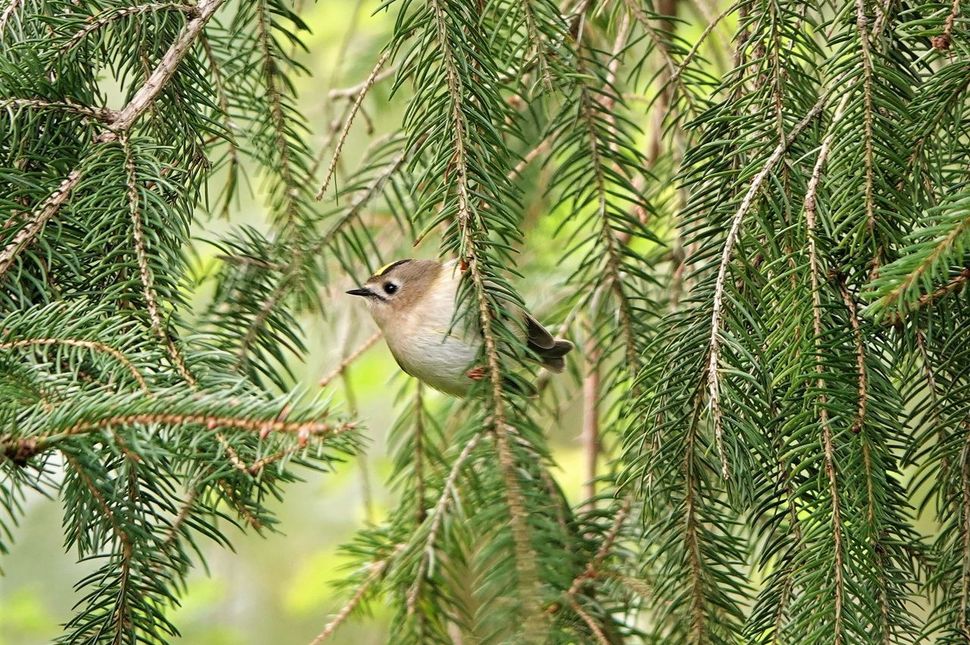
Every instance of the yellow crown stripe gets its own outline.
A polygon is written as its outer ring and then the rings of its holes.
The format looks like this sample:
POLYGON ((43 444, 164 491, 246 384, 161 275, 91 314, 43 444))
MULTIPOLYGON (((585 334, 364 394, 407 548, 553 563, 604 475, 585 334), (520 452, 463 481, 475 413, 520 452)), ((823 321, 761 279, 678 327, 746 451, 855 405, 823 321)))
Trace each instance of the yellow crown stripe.
POLYGON ((382 276, 396 264, 397 264, 397 261, 391 262, 379 268, 375 274, 377 276, 382 276))
POLYGON ((391 262, 383 266, 375 273, 373 277, 380 277, 384 275, 393 268, 397 266, 412 261, 408 259, 404 259, 391 262))

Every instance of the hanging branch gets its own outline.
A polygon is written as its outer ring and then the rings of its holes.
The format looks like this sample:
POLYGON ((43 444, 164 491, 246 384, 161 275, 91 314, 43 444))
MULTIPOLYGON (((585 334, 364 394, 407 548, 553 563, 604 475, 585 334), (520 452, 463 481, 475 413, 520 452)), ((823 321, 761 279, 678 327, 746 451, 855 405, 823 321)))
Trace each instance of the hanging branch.
POLYGON ((864 0, 856 0, 856 24, 860 45, 863 73, 864 103, 864 112, 863 116, 864 128, 865 207, 868 231, 871 235, 875 226, 874 183, 873 116, 874 111, 872 82, 873 72, 864 0))
MULTIPOLYGON (((828 481, 832 510, 832 525, 835 563, 834 576, 835 587, 834 606, 834 631, 836 644, 841 643, 843 630, 842 625, 842 615, 844 590, 843 533, 835 456, 829 417, 824 375, 822 337, 822 308, 820 292, 820 269, 816 246, 816 196, 821 174, 827 159, 834 132, 830 132, 824 140, 809 183, 804 206, 808 234, 809 254, 815 357, 815 368, 818 392, 817 410, 822 428, 825 470, 828 481)), ((846 102, 847 96, 840 104, 833 122, 840 121, 846 102)))
MULTIPOLYGON (((757 195, 766 179, 792 143, 805 128, 820 114, 833 90, 829 89, 819 99, 807 114, 800 120, 777 146, 752 181, 731 221, 731 225, 723 246, 717 275, 714 286, 707 374, 708 393, 715 431, 715 438, 721 462, 721 472, 724 479, 730 479, 730 470, 723 441, 723 424, 720 403, 720 332, 723 319, 723 302, 727 278, 727 273, 732 260, 733 248, 738 238, 742 221, 752 206, 757 195)), ((842 76, 830 83, 829 88, 839 87, 842 76)))

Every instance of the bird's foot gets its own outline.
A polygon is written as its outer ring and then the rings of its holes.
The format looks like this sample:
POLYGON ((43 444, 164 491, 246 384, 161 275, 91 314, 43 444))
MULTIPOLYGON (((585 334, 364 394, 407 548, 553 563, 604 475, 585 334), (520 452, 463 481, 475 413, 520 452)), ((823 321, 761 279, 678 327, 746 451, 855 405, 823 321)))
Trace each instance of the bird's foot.
POLYGON ((478 381, 483 379, 486 373, 486 370, 484 366, 476 366, 476 367, 469 369, 466 373, 467 376, 473 380, 478 381))

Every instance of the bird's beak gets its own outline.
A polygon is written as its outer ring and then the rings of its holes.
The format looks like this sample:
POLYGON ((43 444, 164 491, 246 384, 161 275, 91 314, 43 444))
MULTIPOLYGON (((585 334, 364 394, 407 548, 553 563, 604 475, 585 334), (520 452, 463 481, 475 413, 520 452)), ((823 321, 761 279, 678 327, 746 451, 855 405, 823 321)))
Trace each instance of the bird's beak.
POLYGON ((346 293, 350 295, 360 296, 367 297, 374 295, 372 291, 366 287, 362 287, 349 290, 346 293))

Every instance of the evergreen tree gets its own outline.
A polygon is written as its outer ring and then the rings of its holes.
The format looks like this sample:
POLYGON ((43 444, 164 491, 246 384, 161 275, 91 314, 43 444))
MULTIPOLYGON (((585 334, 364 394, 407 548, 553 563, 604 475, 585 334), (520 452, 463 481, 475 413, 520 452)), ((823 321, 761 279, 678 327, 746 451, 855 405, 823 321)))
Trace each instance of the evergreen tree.
POLYGON ((439 409, 418 382, 404 384, 393 429, 395 509, 344 547, 358 565, 344 580, 348 602, 314 641, 323 642, 368 601, 391 606, 393 643, 901 643, 970 641, 970 263, 970 41, 961 2, 739 0, 736 4, 680 1, 398 0, 373 7, 395 21, 361 83, 328 96, 331 135, 319 146, 298 103, 304 6, 284 0, 201 0, 197 3, 81 0, 7 0, 0 15, 0 551, 13 539, 28 489, 61 499, 67 548, 99 565, 77 585, 79 600, 62 642, 169 642, 178 632, 169 617, 208 541, 229 548, 228 525, 261 532, 277 523, 267 505, 306 469, 329 471, 362 448, 356 411, 330 404, 332 383, 376 337, 348 357, 317 393, 298 387, 294 366, 308 354, 303 322, 332 308, 327 290, 345 274, 362 275, 422 242, 461 262, 460 312, 482 331, 484 376, 469 397, 439 409), (544 269, 558 296, 549 316, 579 347, 570 378, 554 386, 531 366, 511 312, 523 303, 516 286, 528 251, 555 246, 556 266, 544 269), (587 499, 572 507, 556 480, 546 436, 561 398, 583 399, 587 499), (349 168, 344 144, 373 109, 400 108, 403 117, 349 168), (250 174, 257 178, 270 223, 264 230, 233 222, 250 174), (231 225, 203 240, 192 236, 199 225, 223 215, 231 225))

